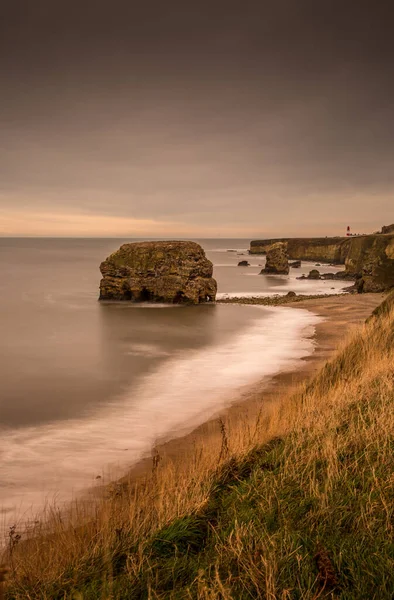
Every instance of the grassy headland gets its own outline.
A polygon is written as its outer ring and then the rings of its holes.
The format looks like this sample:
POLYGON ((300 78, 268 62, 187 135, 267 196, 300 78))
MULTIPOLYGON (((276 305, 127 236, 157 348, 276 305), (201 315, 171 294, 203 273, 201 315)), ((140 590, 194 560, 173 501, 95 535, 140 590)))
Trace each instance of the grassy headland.
POLYGON ((320 372, 290 397, 283 397, 267 415, 261 414, 256 420, 229 426, 222 420, 218 437, 211 437, 208 444, 192 448, 179 464, 154 456, 151 472, 138 480, 115 485, 96 503, 78 501, 67 516, 53 510, 46 521, 36 524, 27 538, 17 539, 18 531, 14 531, 3 560, 11 568, 6 599, 72 599, 202 599, 206 600, 342 598, 356 600, 391 600, 394 588, 393 539, 394 484, 394 298, 393 294, 320 372))

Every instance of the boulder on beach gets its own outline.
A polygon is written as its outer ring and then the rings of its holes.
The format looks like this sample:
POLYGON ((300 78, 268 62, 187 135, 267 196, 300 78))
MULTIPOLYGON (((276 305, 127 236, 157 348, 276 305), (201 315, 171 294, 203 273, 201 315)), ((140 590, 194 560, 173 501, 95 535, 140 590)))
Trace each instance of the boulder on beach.
POLYGON ((140 302, 162 302, 176 304, 188 303, 195 304, 215 301, 217 285, 212 276, 213 272, 213 265, 206 257, 204 251, 200 245, 194 242, 182 241, 162 241, 160 242, 141 242, 124 244, 120 248, 101 263, 100 268, 103 277, 100 283, 100 300, 110 300, 140 302))
POLYGON ((287 247, 286 243, 281 242, 277 242, 269 247, 267 250, 266 260, 266 264, 264 269, 262 269, 261 274, 289 274, 289 264, 287 251, 287 247))
POLYGON ((250 266, 249 262, 245 260, 243 260, 239 262, 238 265, 239 266, 250 266))

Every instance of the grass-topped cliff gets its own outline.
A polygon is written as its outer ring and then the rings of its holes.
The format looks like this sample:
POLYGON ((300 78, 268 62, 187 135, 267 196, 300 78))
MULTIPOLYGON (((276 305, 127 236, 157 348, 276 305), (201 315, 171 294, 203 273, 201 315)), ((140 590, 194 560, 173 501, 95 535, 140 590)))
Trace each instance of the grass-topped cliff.
POLYGON ((74 507, 68 519, 54 512, 47 523, 37 525, 29 540, 12 538, 4 558, 11 570, 7 599, 82 599, 194 599, 215 600, 339 598, 349 600, 390 600, 394 589, 393 547, 394 463, 394 295, 389 298, 313 380, 292 397, 283 399, 267 416, 231 429, 223 423, 220 435, 204 447, 193 448, 180 464, 155 458, 151 473, 135 485, 117 484, 93 507, 82 502, 74 507))

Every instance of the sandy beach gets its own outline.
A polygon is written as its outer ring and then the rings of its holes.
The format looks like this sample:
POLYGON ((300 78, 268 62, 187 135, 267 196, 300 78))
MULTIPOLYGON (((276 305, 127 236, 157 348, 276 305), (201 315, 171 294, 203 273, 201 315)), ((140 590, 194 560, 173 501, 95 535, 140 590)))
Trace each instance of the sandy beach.
POLYGON ((383 294, 350 294, 336 296, 301 300, 297 299, 293 302, 287 302, 290 310, 306 309, 323 319, 316 325, 314 335, 315 351, 301 361, 301 365, 295 370, 282 372, 268 380, 265 379, 249 387, 241 397, 223 412, 216 415, 192 431, 176 438, 159 440, 152 452, 152 457, 142 460, 131 468, 126 478, 130 482, 143 476, 159 460, 169 460, 175 464, 190 455, 191 450, 210 443, 210 438, 217 438, 224 420, 227 427, 239 427, 241 422, 248 426, 254 424, 261 414, 267 414, 279 399, 291 396, 298 386, 312 377, 347 339, 355 329, 363 323, 384 298, 383 294))

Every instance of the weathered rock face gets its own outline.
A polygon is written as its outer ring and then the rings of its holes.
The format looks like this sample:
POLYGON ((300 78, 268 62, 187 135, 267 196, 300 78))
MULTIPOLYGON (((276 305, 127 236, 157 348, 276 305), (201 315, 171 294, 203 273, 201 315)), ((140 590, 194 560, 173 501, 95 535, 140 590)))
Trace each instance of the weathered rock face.
POLYGON ((301 260, 316 262, 329 262, 344 263, 342 245, 350 240, 346 237, 344 238, 284 238, 278 239, 256 240, 250 243, 249 254, 265 254, 274 243, 282 242, 287 244, 288 257, 293 260, 301 260))
POLYGON ((216 296, 217 288, 216 280, 212 277, 213 265, 206 257, 204 251, 199 244, 192 242, 142 242, 125 244, 107 258, 99 267, 103 277, 100 284, 100 300, 122 300, 136 302, 151 301, 149 302, 188 303, 195 304, 214 301, 216 296))
POLYGON ((266 267, 260 272, 263 274, 289 274, 289 264, 288 260, 287 247, 286 243, 279 242, 274 244, 267 249, 266 262, 266 267))
MULTIPOLYGON (((357 279, 357 288, 359 292, 380 292, 394 288, 394 232, 383 234, 376 234, 346 238, 297 238, 281 239, 280 242, 287 244, 288 255, 291 259, 328 262, 345 265, 346 275, 340 279, 357 279)), ((250 254, 261 254, 267 252, 275 240, 259 240, 251 242, 250 254)), ((392 227, 388 226, 387 230, 392 227)))
POLYGON ((356 285, 358 292, 381 292, 390 289, 394 287, 394 235, 377 235, 354 239, 351 250, 345 260, 346 272, 354 274, 357 278, 356 285))

